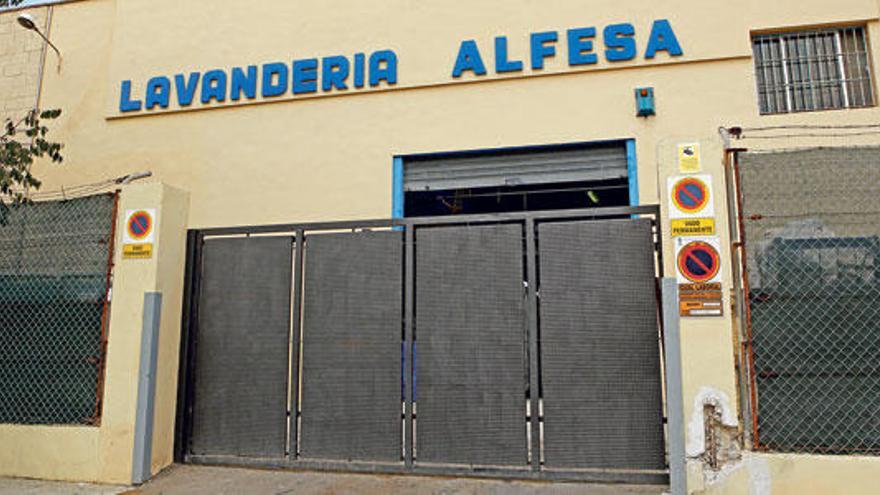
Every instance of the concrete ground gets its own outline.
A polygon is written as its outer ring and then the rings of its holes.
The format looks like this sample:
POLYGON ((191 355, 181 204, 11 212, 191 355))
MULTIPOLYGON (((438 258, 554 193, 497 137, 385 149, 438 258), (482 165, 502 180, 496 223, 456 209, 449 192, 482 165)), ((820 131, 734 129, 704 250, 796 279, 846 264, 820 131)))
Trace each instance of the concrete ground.
POLYGON ((178 465, 162 473, 149 483, 130 493, 140 495, 169 495, 186 494, 197 495, 230 494, 279 495, 329 495, 334 494, 383 495, 450 495, 454 494, 519 495, 533 495, 550 493, 561 495, 581 494, 586 495, 651 495, 664 493, 663 487, 596 485, 569 483, 553 483, 414 476, 354 474, 298 471, 274 471, 237 468, 178 465))
POLYGON ((85 484, 77 483, 52 482, 26 479, 20 479, 0 478, 0 495, 115 495, 123 493, 129 490, 129 487, 119 486, 85 484))
POLYGON ((148 483, 138 488, 44 482, 30 480, 0 479, 0 495, 29 495, 33 494, 66 495, 204 495, 227 494, 280 495, 333 495, 338 494, 383 495, 391 494, 400 495, 534 495, 551 493, 557 495, 658 495, 664 492, 664 487, 620 485, 599 485, 576 483, 557 483, 415 476, 383 475, 290 471, 255 470, 242 468, 175 465, 161 473, 148 483))

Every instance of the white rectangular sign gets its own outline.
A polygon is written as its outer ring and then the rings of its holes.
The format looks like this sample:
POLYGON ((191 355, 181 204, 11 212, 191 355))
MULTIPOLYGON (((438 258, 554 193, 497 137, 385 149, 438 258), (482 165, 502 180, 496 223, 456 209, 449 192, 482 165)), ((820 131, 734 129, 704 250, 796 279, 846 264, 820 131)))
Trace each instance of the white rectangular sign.
POLYGON ((721 242, 719 236, 707 236, 703 237, 678 237, 674 238, 676 256, 675 257, 677 279, 679 284, 705 284, 722 282, 721 257, 721 242))
POLYGON ((154 242, 157 225, 156 209, 135 209, 126 211, 123 236, 123 245, 136 244, 150 244, 154 242))
POLYGON ((714 198, 712 186, 712 179, 710 175, 700 174, 701 175, 672 176, 668 178, 669 217, 673 219, 714 218, 715 214, 714 207, 714 198))

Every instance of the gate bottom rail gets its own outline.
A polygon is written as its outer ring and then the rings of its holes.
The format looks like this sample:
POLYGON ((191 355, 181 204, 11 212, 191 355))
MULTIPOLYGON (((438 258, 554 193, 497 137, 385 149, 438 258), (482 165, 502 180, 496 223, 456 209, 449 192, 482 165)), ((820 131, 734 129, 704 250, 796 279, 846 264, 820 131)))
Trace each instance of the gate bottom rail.
POLYGON ((669 485, 669 470, 586 469, 555 469, 543 467, 538 471, 532 471, 528 465, 520 467, 493 467, 438 464, 415 464, 411 467, 406 467, 403 462, 393 463, 301 459, 241 457, 229 455, 210 455, 188 454, 185 459, 186 463, 209 466, 229 466, 274 469, 296 471, 318 471, 369 474, 380 474, 434 476, 451 476, 475 478, 531 480, 567 482, 585 482, 654 485, 669 485))

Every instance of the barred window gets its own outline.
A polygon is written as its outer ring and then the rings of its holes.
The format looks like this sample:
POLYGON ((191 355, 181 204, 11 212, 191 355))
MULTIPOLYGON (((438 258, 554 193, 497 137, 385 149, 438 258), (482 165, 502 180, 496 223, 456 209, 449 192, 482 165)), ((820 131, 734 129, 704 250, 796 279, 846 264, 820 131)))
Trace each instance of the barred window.
POLYGON ((772 114, 874 106, 874 95, 866 33, 864 26, 825 29, 756 35, 752 40, 760 113, 772 114))

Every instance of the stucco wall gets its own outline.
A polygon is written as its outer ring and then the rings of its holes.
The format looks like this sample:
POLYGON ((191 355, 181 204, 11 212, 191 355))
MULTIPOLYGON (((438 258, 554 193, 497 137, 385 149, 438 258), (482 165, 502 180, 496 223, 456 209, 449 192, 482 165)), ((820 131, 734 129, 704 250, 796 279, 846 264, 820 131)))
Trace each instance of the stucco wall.
POLYGON ((782 454, 760 454, 748 453, 740 462, 726 466, 723 470, 704 481, 698 480, 689 487, 696 493, 711 495, 788 495, 811 494, 871 494, 877 492, 877 474, 880 470, 880 462, 874 457, 813 456, 782 454))
MULTIPOLYGON (((389 216, 391 204, 391 156, 398 154, 571 142, 630 137, 637 139, 642 203, 657 202, 657 143, 669 135, 714 137, 718 126, 790 123, 864 123, 877 121, 877 108, 764 117, 758 116, 749 43, 749 30, 877 18, 877 4, 872 0, 844 0, 828 10, 826 2, 750 2, 710 7, 695 3, 690 9, 675 2, 621 4, 617 2, 585 12, 576 3, 548 7, 527 1, 476 3, 465 10, 443 2, 415 5, 402 1, 369 6, 355 1, 327 5, 321 2, 262 2, 258 5, 160 1, 95 0, 57 5, 53 39, 66 51, 62 74, 47 71, 43 99, 47 105, 65 109, 56 134, 66 142, 66 166, 44 168, 47 190, 149 168, 163 181, 192 191, 191 223, 197 227, 258 223, 389 216), (398 90, 301 99, 226 109, 116 120, 122 79, 143 86, 149 77, 316 56, 384 48, 396 49, 400 60, 398 90), (611 64, 603 61, 584 70, 568 70, 562 45, 541 75, 485 76, 475 83, 455 84, 450 75, 460 40, 477 39, 490 62, 492 36, 507 34, 512 56, 524 58, 530 32, 565 29, 627 21, 637 26, 641 52, 652 20, 667 17, 675 28, 685 55, 611 64), (649 119, 635 118, 632 88, 643 85, 655 86, 658 115, 649 119)), ((871 21, 869 29, 874 35, 878 24, 871 21)))
MULTIPOLYGON (((17 24, 15 13, 0 15, 0 122, 4 122, 8 119, 16 122, 22 118, 37 105, 36 101, 39 83, 39 68, 45 45, 42 39, 35 33, 24 29, 17 24)), ((34 19, 36 23, 45 33, 47 26, 47 8, 34 8, 27 11, 34 19)))
MULTIPOLYGON (((419 153, 631 138, 637 141, 640 203, 660 203, 665 208, 664 180, 675 171, 675 144, 697 140, 704 144, 703 168, 713 176, 720 233, 728 246, 721 142, 716 129, 723 125, 863 124, 880 122, 879 108, 759 117, 749 39, 751 31, 854 22, 867 22, 872 51, 880 54, 880 25, 876 0, 790 0, 723 3, 627 0, 597 4, 488 0, 468 3, 391 0, 379 3, 265 0, 261 2, 92 0, 55 6, 51 38, 65 54, 61 73, 47 60, 42 99, 46 107, 61 107, 65 113, 51 132, 65 144, 65 164, 36 166, 48 190, 96 181, 147 168, 161 181, 190 192, 190 206, 183 223, 193 227, 385 217, 391 214, 393 156, 419 153), (130 79, 138 91, 153 76, 384 49, 396 50, 400 63, 396 88, 316 96, 228 108, 125 117, 118 112, 121 81, 130 79), (670 19, 685 54, 613 63, 604 60, 583 70, 567 67, 563 43, 543 71, 454 79, 450 76, 460 41, 476 39, 488 65, 493 61, 492 39, 507 34, 512 57, 527 59, 527 42, 531 32, 572 28, 630 22, 637 28, 638 51, 643 52, 653 19, 670 19), (647 119, 635 118, 633 88, 654 86, 658 115, 647 119)), ((725 317, 682 321, 685 423, 699 431, 702 390, 725 399, 736 424, 738 396, 734 363, 735 341, 729 305, 725 317)), ((172 387, 176 370, 176 333, 163 341, 159 391, 163 407, 173 407, 172 387)), ((133 363, 119 359, 111 364, 120 378, 116 407, 121 417, 131 417, 133 363)), ((124 443, 100 444, 107 481, 124 475, 124 443)), ((779 466, 805 466, 770 470, 777 480, 795 479, 817 464, 809 457, 786 456, 779 466)), ((850 466, 879 466, 875 460, 835 459, 822 475, 832 480, 849 473, 850 466)), ((179 294, 183 271, 177 259, 161 268, 169 277, 163 290, 179 294)), ((834 139, 792 138, 777 145, 840 144, 834 139)), ((692 487, 704 486, 702 466, 695 458, 690 469, 692 487)), ((730 303, 730 254, 724 250, 725 302, 730 303)), ((663 237, 667 273, 673 273, 670 238, 663 237)), ((850 137, 845 144, 879 143, 877 136, 850 137)), ((130 300, 125 314, 112 316, 116 322, 134 317, 135 300, 130 300)), ((171 422, 157 424, 156 436, 170 433, 171 422)), ((169 451, 161 449, 153 465, 164 465, 169 451)), ((117 283, 139 275, 120 270, 117 283)), ((699 450, 699 436, 690 432, 688 440, 699 450)), ((132 335, 115 344, 131 349, 132 335)), ((778 480, 780 494, 793 485, 778 480)), ((128 439, 124 423, 117 430, 128 439)))

